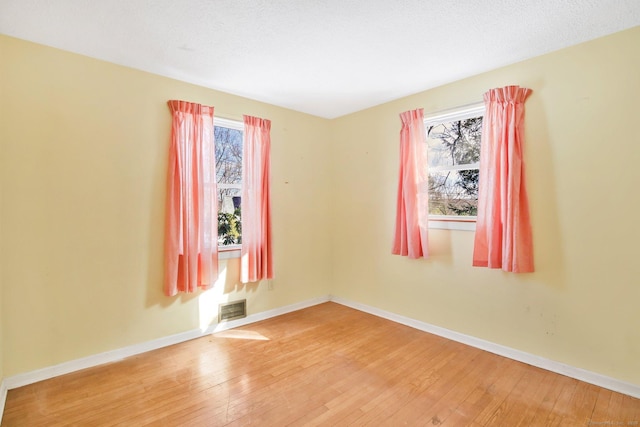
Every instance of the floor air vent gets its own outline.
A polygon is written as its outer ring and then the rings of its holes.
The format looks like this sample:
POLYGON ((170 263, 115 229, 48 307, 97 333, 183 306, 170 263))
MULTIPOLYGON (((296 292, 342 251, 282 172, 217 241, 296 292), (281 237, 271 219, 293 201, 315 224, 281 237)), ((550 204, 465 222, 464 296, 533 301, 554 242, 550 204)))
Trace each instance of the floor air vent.
POLYGON ((242 299, 244 300, 240 300, 222 304, 219 305, 219 309, 218 322, 237 319, 246 317, 246 299, 242 299))

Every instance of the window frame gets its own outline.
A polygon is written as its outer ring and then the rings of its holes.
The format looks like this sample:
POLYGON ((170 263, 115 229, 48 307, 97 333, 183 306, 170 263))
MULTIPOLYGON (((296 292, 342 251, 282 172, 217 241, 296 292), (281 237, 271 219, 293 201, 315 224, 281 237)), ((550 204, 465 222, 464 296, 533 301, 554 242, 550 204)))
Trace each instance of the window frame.
MULTIPOLYGON (((483 101, 431 114, 425 115, 424 119, 425 135, 427 139, 427 130, 429 126, 470 118, 482 116, 484 120, 485 112, 485 105, 483 101)), ((477 216, 434 215, 428 213, 429 223, 428 227, 432 229, 440 229, 470 231, 475 231, 477 216)), ((453 170, 459 168, 454 168, 444 170, 453 170)), ((479 161, 477 164, 479 171, 479 161)), ((469 168, 464 169, 469 171, 469 168)), ((475 167, 470 169, 476 169, 475 167)))
MULTIPOLYGON (((242 244, 224 245, 218 244, 218 259, 224 259, 239 258, 241 255, 242 244)), ((242 132, 243 141, 244 143, 244 122, 240 120, 229 119, 221 117, 214 116, 214 127, 222 127, 235 130, 242 132)), ((242 190, 243 183, 237 184, 220 184, 216 182, 217 189, 237 189, 242 190)), ((244 150, 242 154, 244 155, 244 150)))

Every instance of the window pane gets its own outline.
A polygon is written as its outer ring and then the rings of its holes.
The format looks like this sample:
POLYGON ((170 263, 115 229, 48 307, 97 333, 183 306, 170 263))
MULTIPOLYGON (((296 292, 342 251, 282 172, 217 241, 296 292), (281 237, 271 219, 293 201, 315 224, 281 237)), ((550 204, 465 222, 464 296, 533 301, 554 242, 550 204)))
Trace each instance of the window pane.
POLYGON ((480 146, 482 123, 482 116, 472 118, 454 121, 433 125, 427 126, 427 143, 429 147, 429 167, 443 167, 470 164, 478 162, 480 155, 480 146))
POLYGON ((243 134, 242 130, 219 126, 214 126, 216 165, 216 177, 218 185, 218 246, 224 246, 241 244, 241 210, 240 205, 241 199, 243 134), (231 188, 220 188, 222 187, 233 187, 231 188))
POLYGON ((429 213, 435 215, 477 216, 477 210, 478 186, 479 170, 475 169, 471 170, 447 171, 433 172, 429 174, 429 213))
POLYGON ((222 246, 227 245, 241 244, 241 189, 218 189, 218 244, 222 246))
POLYGON ((241 130, 217 126, 214 128, 215 138, 216 174, 218 183, 233 184, 240 184, 242 180, 242 147, 243 139, 241 130))

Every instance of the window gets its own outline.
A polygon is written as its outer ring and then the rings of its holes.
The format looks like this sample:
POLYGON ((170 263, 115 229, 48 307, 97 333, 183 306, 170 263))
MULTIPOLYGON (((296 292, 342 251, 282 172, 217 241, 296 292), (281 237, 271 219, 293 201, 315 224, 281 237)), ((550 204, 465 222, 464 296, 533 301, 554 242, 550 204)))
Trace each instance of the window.
POLYGON ((475 230, 475 221, 477 213, 480 149, 484 104, 478 104, 444 113, 425 117, 425 129, 427 134, 429 173, 429 228, 439 228, 469 230, 475 230))
POLYGON ((238 250, 242 242, 241 217, 242 167, 243 133, 244 127, 243 123, 215 117, 214 122, 215 152, 217 187, 218 193, 218 240, 219 250, 223 256, 223 251, 238 250))

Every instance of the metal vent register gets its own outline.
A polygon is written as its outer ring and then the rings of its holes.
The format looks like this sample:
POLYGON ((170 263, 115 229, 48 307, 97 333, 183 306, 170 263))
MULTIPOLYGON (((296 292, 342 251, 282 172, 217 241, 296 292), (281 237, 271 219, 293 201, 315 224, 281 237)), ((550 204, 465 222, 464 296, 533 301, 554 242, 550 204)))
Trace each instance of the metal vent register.
POLYGON ((218 316, 218 322, 237 319, 246 317, 246 299, 225 303, 219 305, 218 316))

